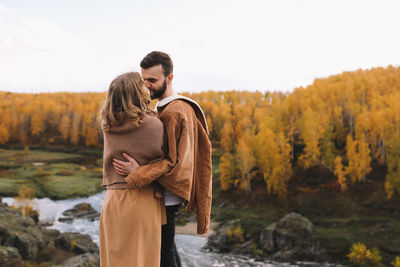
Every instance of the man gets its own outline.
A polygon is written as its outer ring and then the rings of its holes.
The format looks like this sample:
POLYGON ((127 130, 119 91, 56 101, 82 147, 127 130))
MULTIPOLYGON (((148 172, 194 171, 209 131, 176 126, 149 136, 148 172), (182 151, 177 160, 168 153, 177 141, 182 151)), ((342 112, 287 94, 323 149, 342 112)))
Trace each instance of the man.
POLYGON ((152 99, 158 99, 157 107, 159 118, 163 122, 167 137, 168 152, 165 159, 160 161, 136 168, 137 164, 134 160, 124 153, 129 162, 114 160, 114 166, 121 175, 130 173, 125 179, 133 188, 139 188, 149 184, 156 179, 165 189, 165 199, 167 218, 167 224, 162 226, 161 266, 181 266, 179 255, 174 242, 175 230, 174 220, 177 211, 183 201, 187 211, 191 212, 196 209, 197 221, 197 233, 202 234, 207 233, 210 218, 212 185, 211 176, 211 144, 208 137, 208 130, 205 117, 199 105, 194 101, 186 97, 178 95, 174 92, 172 84, 173 76, 173 63, 169 56, 163 52, 155 51, 145 56, 140 64, 142 76, 145 84, 148 88, 152 99))

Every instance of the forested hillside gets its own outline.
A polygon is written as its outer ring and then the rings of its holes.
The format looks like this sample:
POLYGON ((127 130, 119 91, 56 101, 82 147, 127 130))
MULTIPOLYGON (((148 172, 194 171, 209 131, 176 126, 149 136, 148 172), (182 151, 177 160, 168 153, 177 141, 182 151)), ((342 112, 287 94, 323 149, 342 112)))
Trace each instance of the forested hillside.
MULTIPOLYGON (((386 68, 378 68, 348 72, 322 79, 316 79, 313 84, 305 88, 296 88, 291 93, 271 92, 266 93, 239 91, 217 92, 211 91, 186 95, 198 101, 205 111, 211 132, 210 136, 216 152, 221 154, 220 163, 220 181, 222 190, 236 190, 252 192, 252 180, 263 179, 265 186, 265 192, 283 198, 288 194, 287 185, 293 175, 294 166, 305 169, 315 166, 319 166, 329 169, 337 178, 337 182, 329 185, 332 189, 345 191, 349 184, 355 184, 364 181, 374 166, 382 166, 387 168, 385 187, 388 198, 400 192, 400 68, 390 66, 386 68)), ((0 92, 0 144, 8 144, 84 146, 102 146, 101 132, 98 126, 98 112, 106 93, 58 93, 24 94, 0 92)))

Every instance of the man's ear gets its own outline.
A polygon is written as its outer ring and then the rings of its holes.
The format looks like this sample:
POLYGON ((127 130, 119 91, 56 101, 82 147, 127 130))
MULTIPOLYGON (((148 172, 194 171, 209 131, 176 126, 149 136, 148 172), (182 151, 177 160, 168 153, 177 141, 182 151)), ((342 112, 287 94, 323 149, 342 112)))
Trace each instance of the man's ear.
POLYGON ((167 83, 172 83, 173 78, 173 74, 172 73, 168 75, 167 78, 167 83))

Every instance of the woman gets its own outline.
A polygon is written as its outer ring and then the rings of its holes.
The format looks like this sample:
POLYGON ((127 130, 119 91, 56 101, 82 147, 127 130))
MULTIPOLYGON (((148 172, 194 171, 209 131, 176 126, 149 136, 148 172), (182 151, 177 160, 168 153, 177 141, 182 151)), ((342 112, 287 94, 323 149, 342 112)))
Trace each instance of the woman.
POLYGON ((161 232, 161 226, 165 221, 165 207, 158 186, 154 183, 140 189, 135 189, 125 182, 124 176, 118 174, 112 164, 112 158, 120 158, 124 153, 136 159, 140 165, 148 164, 149 162, 163 158, 163 126, 150 107, 150 98, 148 90, 144 85, 139 73, 135 72, 129 72, 121 75, 114 79, 110 85, 101 113, 102 125, 104 140, 103 169, 103 186, 107 188, 101 213, 99 230, 100 238, 100 263, 101 267, 137 266, 142 267, 160 266, 161 232))

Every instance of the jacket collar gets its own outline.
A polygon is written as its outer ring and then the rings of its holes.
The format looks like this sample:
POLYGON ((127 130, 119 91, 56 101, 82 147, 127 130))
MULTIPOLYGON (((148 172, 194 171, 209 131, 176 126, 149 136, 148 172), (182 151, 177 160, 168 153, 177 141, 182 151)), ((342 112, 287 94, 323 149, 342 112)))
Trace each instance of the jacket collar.
POLYGON ((206 130, 207 134, 209 134, 206 118, 203 111, 200 106, 197 102, 187 97, 181 95, 175 94, 172 95, 167 97, 161 100, 156 104, 156 108, 165 106, 171 102, 178 99, 183 100, 191 105, 194 110, 197 117, 200 121, 204 129, 206 130))

